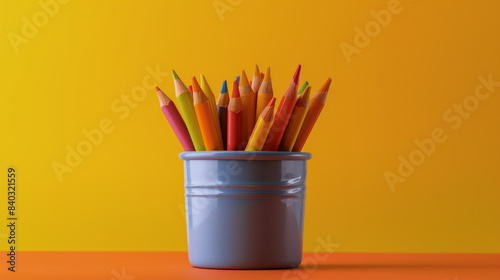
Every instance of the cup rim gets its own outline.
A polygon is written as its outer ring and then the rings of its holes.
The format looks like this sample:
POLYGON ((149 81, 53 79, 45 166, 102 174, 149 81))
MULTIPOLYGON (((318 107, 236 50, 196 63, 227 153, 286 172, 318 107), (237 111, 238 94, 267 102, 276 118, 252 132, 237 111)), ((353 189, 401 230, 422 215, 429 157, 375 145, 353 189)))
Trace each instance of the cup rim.
POLYGON ((192 152, 183 152, 179 154, 179 158, 183 160, 308 160, 312 158, 311 153, 299 152, 269 151, 194 151, 192 152))

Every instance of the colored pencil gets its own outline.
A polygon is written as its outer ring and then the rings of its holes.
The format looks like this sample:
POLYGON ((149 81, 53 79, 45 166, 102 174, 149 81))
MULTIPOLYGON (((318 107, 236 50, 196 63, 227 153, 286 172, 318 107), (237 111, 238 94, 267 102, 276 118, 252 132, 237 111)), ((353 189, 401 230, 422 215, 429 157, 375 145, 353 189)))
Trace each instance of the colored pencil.
POLYGON ((299 65, 290 84, 281 101, 276 113, 275 119, 270 132, 266 141, 263 148, 264 151, 277 151, 289 120, 296 102, 297 98, 297 92, 299 77, 300 77, 301 65, 299 65))
POLYGON ((192 96, 193 93, 193 90, 192 85, 189 85, 189 90, 192 96))
POLYGON ((244 110, 243 113, 243 139, 245 142, 249 140, 248 139, 252 131, 255 124, 256 97, 256 93, 254 92, 249 84, 245 71, 243 70, 240 77, 239 90, 244 110))
POLYGON ((255 116, 257 121, 259 117, 262 112, 266 107, 269 102, 273 97, 273 89, 271 80, 270 67, 268 67, 266 71, 266 75, 265 75, 261 84, 257 95, 256 116, 255 116))
POLYGON ((205 151, 205 147, 199 125, 197 119, 193 103, 193 97, 188 89, 184 84, 177 74, 173 69, 172 74, 174 81, 176 95, 182 114, 184 120, 192 140, 194 146, 197 151, 205 151))
POLYGON ((263 80, 265 75, 262 71, 260 74, 261 76, 261 80, 263 80))
POLYGON ((222 150, 222 144, 218 142, 218 140, 215 125, 213 118, 209 100, 203 91, 200 87, 195 77, 192 78, 193 88, 193 100, 194 106, 206 149, 206 150, 210 151, 215 150, 222 150))
POLYGON ((309 107, 296 141, 292 150, 295 152, 299 152, 301 151, 319 116, 324 106, 329 89, 332 79, 328 78, 324 85, 314 94, 309 103, 309 107))
POLYGON ((294 146, 296 140, 299 133, 307 112, 311 87, 307 86, 303 94, 299 95, 286 129, 283 137, 280 144, 279 151, 286 151, 290 152, 294 146))
POLYGON ((262 112, 257 121, 252 133, 246 146, 245 151, 261 151, 264 144, 271 128, 273 121, 274 111, 274 107, 276 98, 272 98, 270 102, 262 112))
MULTIPOLYGON (((259 69, 258 65, 255 65, 255 67, 253 79, 251 85, 252 89, 255 94, 257 94, 259 90, 259 86, 260 87, 262 82, 261 73, 259 69)), ((254 120, 257 121, 257 120, 258 119, 254 120)))
POLYGON ((234 81, 233 86, 232 96, 229 102, 228 109, 228 117, 227 140, 227 150, 229 151, 242 150, 244 145, 243 134, 243 115, 244 109, 241 100, 237 81, 234 81))
POLYGON ((238 86, 239 86, 240 78, 240 76, 237 76, 236 78, 238 86))
POLYGON ((309 84, 308 81, 305 81, 299 91, 297 95, 300 96, 302 94, 309 84))
POLYGON ((212 114, 213 120, 215 125, 217 137, 219 145, 219 147, 223 147, 223 143, 222 138, 220 126, 217 109, 217 105, 216 103, 215 96, 212 91, 209 85, 204 76, 200 74, 200 79, 201 83, 200 85, 202 90, 205 94, 208 97, 212 114))
POLYGON ((217 105, 219 124, 220 122, 220 129, 223 143, 223 147, 225 151, 227 148, 227 127, 228 123, 227 114, 227 109, 229 101, 229 96, 227 87, 227 83, 228 82, 224 81, 222 87, 218 100, 217 105))
POLYGON ((157 93, 161 108, 163 113, 167 119, 175 134, 185 151, 195 151, 195 149, 192 141, 186 126, 174 103, 170 98, 157 87, 156 86, 157 93))

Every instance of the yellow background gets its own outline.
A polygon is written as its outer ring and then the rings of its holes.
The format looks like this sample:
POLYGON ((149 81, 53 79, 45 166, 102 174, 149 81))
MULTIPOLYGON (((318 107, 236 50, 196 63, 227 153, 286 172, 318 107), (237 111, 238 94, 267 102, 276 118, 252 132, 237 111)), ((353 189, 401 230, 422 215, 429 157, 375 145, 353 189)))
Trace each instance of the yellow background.
MULTIPOLYGON (((389 1, 219 1, 233 8, 219 16, 212 1, 73 1, 59 5, 59 11, 15 52, 7 34, 12 32, 21 36, 24 16, 33 23, 33 15, 42 10, 37 1, 0 1, 0 62, 1 166, 6 177, 9 165, 18 169, 18 250, 176 251, 187 249, 185 222, 182 211, 184 199, 182 162, 178 157, 181 147, 163 116, 154 89, 122 119, 111 104, 142 84, 148 67, 159 67, 163 73, 175 69, 187 84, 191 76, 204 72, 215 93, 219 91, 222 80, 232 81, 243 69, 252 74, 255 62, 264 70, 271 65, 275 94, 282 97, 298 62, 304 66, 301 81, 307 79, 315 92, 329 76, 333 79, 326 106, 304 150, 313 154, 308 169, 304 251, 312 251, 320 244, 318 238, 338 244, 337 252, 500 252, 500 109, 500 86, 455 131, 442 114, 474 93, 480 75, 500 82, 500 5, 498 1, 401 1, 402 12, 392 15, 390 23, 347 61, 339 45, 343 42, 354 45, 355 27, 363 28, 374 19, 371 11, 386 9, 389 1), (447 137, 411 176, 391 190, 384 176, 385 171, 397 172, 400 154, 406 158, 416 148, 415 139, 429 138, 435 128, 442 128, 447 137), (81 163, 59 181, 51 165, 55 161, 65 164, 66 146, 74 148, 85 138, 81 131, 96 129, 102 119, 109 119, 114 127, 81 163)), ((5 223, 7 203, 5 183, 0 192, 0 222, 5 223)), ((157 83, 169 96, 174 95, 171 74, 157 83)), ((0 228, 0 249, 6 249, 6 226, 0 228)))

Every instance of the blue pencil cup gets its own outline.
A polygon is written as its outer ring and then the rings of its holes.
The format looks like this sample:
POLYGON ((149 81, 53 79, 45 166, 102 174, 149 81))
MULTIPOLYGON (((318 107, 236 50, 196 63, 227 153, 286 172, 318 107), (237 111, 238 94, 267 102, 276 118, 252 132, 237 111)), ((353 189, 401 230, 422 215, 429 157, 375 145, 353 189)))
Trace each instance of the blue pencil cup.
POLYGON ((184 152, 179 155, 184 161, 186 214, 189 262, 193 267, 225 269, 264 269, 297 267, 301 262, 305 195, 306 161, 312 157, 310 153, 286 152, 210 151, 204 152, 184 152))

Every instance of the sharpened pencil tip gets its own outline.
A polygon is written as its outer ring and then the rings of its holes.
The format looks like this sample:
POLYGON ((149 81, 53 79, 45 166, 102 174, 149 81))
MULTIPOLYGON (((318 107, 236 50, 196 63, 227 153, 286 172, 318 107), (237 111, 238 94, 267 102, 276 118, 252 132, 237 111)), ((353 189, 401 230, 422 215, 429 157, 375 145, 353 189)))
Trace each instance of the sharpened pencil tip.
POLYGON ((274 96, 270 101, 267 106, 270 107, 274 107, 275 105, 276 98, 274 96))
POLYGON ((197 80, 195 79, 197 78, 193 76, 192 79, 193 92, 201 92, 201 90, 200 85, 199 85, 197 80))
POLYGON ((329 90, 330 85, 332 80, 330 79, 332 78, 328 78, 328 79, 318 91, 319 92, 328 92, 329 90))
POLYGON ((248 84, 249 84, 249 82, 246 74, 244 70, 243 70, 241 75, 240 78, 239 82, 239 86, 244 86, 248 84))
POLYGON ((223 84, 221 90, 220 94, 221 92, 221 94, 226 93, 228 92, 227 83, 226 79, 225 81, 224 79, 223 84))
POLYGON ((271 79, 271 72, 270 67, 267 67, 266 73, 264 77, 264 80, 262 81, 270 81, 271 79))
POLYGON ((240 96, 238 84, 238 82, 236 79, 233 83, 233 87, 232 96, 230 97, 235 98, 239 98, 240 96))
POLYGON ((169 104, 171 101, 171 100, 164 92, 160 90, 158 86, 157 88, 156 86, 157 94, 160 104, 160 106, 164 106, 169 104))
POLYGON ((172 71, 172 75, 175 80, 179 80, 180 79, 176 72, 173 70, 172 71))
POLYGON ((305 81, 302 86, 300 90, 299 91, 298 96, 300 96, 304 91, 309 84, 308 81, 305 81))
POLYGON ((260 73, 261 73, 257 64, 256 63, 254 73, 254 77, 260 77, 260 73))
POLYGON ((300 76, 301 70, 301 65, 299 64, 294 75, 293 80, 296 83, 294 84, 298 84, 300 76))

